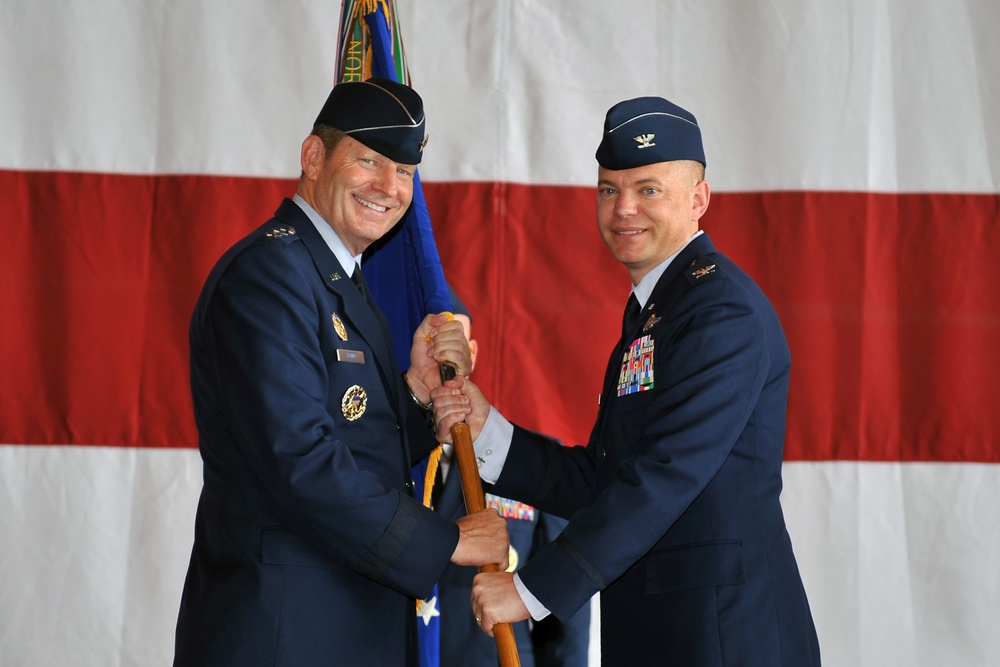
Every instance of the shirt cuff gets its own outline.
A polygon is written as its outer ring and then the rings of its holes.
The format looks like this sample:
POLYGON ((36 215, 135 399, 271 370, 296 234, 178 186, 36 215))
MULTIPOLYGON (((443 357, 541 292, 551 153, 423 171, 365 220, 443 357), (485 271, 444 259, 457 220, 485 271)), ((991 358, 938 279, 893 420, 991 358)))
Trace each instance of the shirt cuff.
POLYGON ((541 621, 551 613, 533 594, 525 587, 518 574, 515 574, 513 578, 514 584, 517 591, 534 621, 541 621))
POLYGON ((495 483, 501 473, 510 448, 513 435, 513 426, 497 411, 491 405, 490 412, 478 437, 475 441, 474 445, 480 477, 484 481, 491 484, 495 483))

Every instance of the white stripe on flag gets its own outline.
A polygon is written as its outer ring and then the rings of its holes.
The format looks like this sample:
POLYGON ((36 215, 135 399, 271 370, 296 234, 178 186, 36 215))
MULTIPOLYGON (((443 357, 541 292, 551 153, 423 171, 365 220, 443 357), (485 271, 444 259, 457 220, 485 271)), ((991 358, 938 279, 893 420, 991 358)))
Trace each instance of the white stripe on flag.
MULTIPOLYGON (((4 446, 0 448, 0 482, 5 510, 0 516, 0 571, 4 572, 0 602, 0 664, 29 667, 111 665, 143 667, 170 663, 177 607, 192 540, 194 510, 201 484, 201 463, 195 450, 78 447, 4 446)), ((1000 651, 1000 638, 992 627, 1000 614, 1000 530, 994 516, 1000 502, 1000 465, 823 462, 786 464, 783 506, 815 618, 826 665, 849 667, 892 665, 955 665, 987 667, 1000 651)))
POLYGON ((987 667, 1000 655, 1000 635, 994 629, 1000 614, 1000 530, 995 511, 1000 505, 1000 465, 938 464, 910 463, 798 462, 785 464, 782 505, 819 634, 824 664, 856 667, 904 665, 987 667))
POLYGON ((172 657, 174 628, 193 537, 194 514, 202 482, 201 463, 197 450, 106 447, 0 446, 0 607, 0 664, 22 667, 113 667, 169 665, 172 657))
MULTIPOLYGON (((611 13, 604 1, 469 3, 465 0, 443 0, 432 3, 399 3, 413 85, 426 100, 430 141, 421 171, 425 181, 482 180, 593 185, 603 114, 613 102, 640 95, 661 94, 692 110, 702 123, 713 186, 717 191, 790 189, 963 192, 995 192, 999 186, 995 158, 1000 152, 999 101, 988 84, 997 80, 1000 45, 982 26, 1000 24, 1000 6, 993 0, 915 4, 907 0, 807 3, 779 0, 751 9, 733 2, 665 3, 660 0, 622 0, 611 13)), ((157 5, 119 5, 95 10, 87 0, 45 1, 7 5, 0 57, 12 63, 0 84, 0 126, 18 129, 0 136, 0 167, 143 173, 207 173, 296 177, 299 147, 334 79, 338 3, 313 0, 286 7, 261 0, 247 0, 236 13, 223 3, 177 0, 168 11, 157 5)))

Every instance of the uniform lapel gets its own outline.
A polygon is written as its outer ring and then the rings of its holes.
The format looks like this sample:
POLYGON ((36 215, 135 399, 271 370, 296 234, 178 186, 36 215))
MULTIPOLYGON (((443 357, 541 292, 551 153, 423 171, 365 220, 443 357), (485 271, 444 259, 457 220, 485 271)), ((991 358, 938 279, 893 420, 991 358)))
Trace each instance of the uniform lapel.
POLYGON ((630 344, 643 333, 643 329, 653 316, 665 317, 673 308, 680 297, 690 285, 683 277, 684 271, 693 261, 700 257, 716 251, 707 234, 701 234, 687 245, 669 265, 657 282, 648 301, 642 309, 633 330, 624 335, 612 355, 607 368, 602 392, 600 413, 604 413, 605 407, 617 393, 616 387, 624 355, 630 344))
POLYGON ((364 297, 304 212, 291 200, 286 199, 276 213, 276 217, 284 220, 293 225, 306 247, 321 278, 326 286, 343 305, 343 312, 339 314, 356 329, 360 337, 371 347, 376 364, 388 393, 393 400, 394 410, 400 417, 403 413, 396 378, 398 373, 393 351, 389 341, 389 333, 384 316, 364 297))

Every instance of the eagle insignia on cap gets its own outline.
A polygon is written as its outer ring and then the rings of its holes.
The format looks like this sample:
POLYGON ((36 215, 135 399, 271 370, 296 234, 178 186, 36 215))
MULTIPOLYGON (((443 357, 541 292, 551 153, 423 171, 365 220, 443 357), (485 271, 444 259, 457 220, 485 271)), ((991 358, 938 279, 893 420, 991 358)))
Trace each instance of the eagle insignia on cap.
POLYGON ((354 385, 345 392, 341 402, 342 412, 345 418, 349 421, 353 421, 358 419, 364 414, 367 404, 367 395, 365 390, 358 385, 354 385))
POLYGON ((429 134, 426 134, 420 142, 419 145, 419 151, 423 151, 427 144, 429 139, 429 134))
POLYGON ((651 142, 655 137, 655 133, 650 133, 632 137, 638 144, 637 148, 641 149, 655 146, 656 144, 651 142))

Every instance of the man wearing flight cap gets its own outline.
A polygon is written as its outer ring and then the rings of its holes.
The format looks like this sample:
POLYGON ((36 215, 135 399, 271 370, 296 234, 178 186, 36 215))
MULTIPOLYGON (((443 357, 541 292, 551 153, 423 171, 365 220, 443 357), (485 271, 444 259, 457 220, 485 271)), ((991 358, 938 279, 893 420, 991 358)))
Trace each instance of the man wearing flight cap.
POLYGON ((608 362, 598 416, 587 447, 563 447, 551 439, 507 422, 464 377, 432 391, 439 437, 446 437, 452 423, 465 417, 470 425, 483 479, 494 484, 491 491, 571 519, 563 533, 514 574, 479 574, 473 589, 473 610, 489 633, 494 623, 552 614, 565 619, 600 592, 602 665, 642 665, 807 667, 820 664, 818 641, 779 502, 790 354, 777 315, 756 283, 715 248, 698 226, 710 200, 700 129, 694 115, 662 98, 643 97, 616 104, 607 114, 598 160, 597 226, 612 255, 628 269, 632 284, 621 337, 608 362))
POLYGON ((425 419, 430 390, 441 383, 437 364, 448 361, 466 375, 472 365, 461 323, 428 314, 413 337, 410 369, 400 377, 385 320, 368 296, 358 263, 364 250, 398 223, 411 202, 413 175, 425 142, 421 97, 407 87, 383 78, 335 86, 301 149, 301 174, 296 196, 281 203, 274 217, 225 253, 209 275, 195 309, 190 330, 192 392, 205 480, 196 516, 195 537, 177 625, 174 665, 415 665, 416 600, 426 597, 450 560, 463 565, 507 564, 508 544, 504 521, 492 509, 452 522, 414 500, 410 467, 438 444, 425 419))

